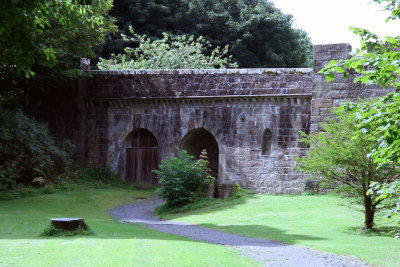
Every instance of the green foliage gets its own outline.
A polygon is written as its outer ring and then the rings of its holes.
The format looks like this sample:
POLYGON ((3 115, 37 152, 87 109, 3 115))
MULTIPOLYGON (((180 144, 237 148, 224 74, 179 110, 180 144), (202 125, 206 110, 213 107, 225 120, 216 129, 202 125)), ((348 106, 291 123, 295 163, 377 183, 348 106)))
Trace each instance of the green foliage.
POLYGON ((13 189, 17 183, 27 183, 31 182, 33 178, 41 176, 45 178, 51 177, 62 171, 67 166, 71 165, 72 161, 72 155, 74 150, 72 144, 67 141, 63 142, 56 141, 49 133, 47 126, 27 116, 21 110, 13 111, 0 108, 0 191, 13 189))
POLYGON ((153 41, 149 38, 136 34, 130 27, 133 37, 124 36, 125 41, 139 42, 138 48, 125 48, 125 54, 114 55, 109 59, 100 58, 98 65, 99 69, 103 70, 110 69, 121 69, 125 70, 136 69, 205 69, 216 68, 237 67, 236 63, 231 63, 231 57, 227 57, 228 49, 227 45, 222 51, 218 46, 212 50, 209 56, 205 55, 206 51, 206 47, 211 47, 210 43, 205 41, 202 37, 196 39, 192 36, 188 37, 184 36, 172 36, 166 33, 163 34, 163 39, 153 41))
MULTIPOLYGON (((369 193, 373 195, 378 195, 377 199, 397 199, 397 201, 400 197, 400 180, 393 181, 395 182, 381 184, 376 182, 372 182, 370 185, 369 193)), ((400 202, 397 202, 394 208, 393 208, 385 215, 387 218, 391 218, 392 216, 399 215, 400 209, 400 202)), ((400 230, 396 230, 392 232, 395 233, 395 238, 398 239, 400 238, 400 230)))
POLYGON ((178 155, 168 160, 163 160, 158 170, 154 170, 158 178, 158 183, 159 187, 157 191, 162 198, 166 200, 166 205, 172 207, 179 207, 184 205, 193 201, 196 192, 202 185, 211 183, 215 180, 209 173, 208 166, 208 162, 203 159, 195 161, 193 156, 189 155, 186 151, 183 150, 178 153, 178 155))
MULTIPOLYGON (((207 0, 179 0, 175 1, 159 0, 116 0, 110 14, 116 18, 119 29, 124 33, 128 33, 128 25, 133 25, 135 32, 148 35, 152 40, 162 38, 164 32, 175 35, 192 35, 196 38, 202 36, 214 46, 224 47, 228 44, 234 60, 241 68, 250 67, 312 67, 312 45, 310 39, 305 32, 292 27, 292 16, 284 14, 271 3, 265 0, 260 1, 248 0, 223 0, 219 1, 207 0)), ((113 53, 121 53, 123 49, 122 39, 114 36, 109 38, 107 42, 98 49, 98 55, 107 58, 113 53)))
POLYGON ((392 165, 385 165, 379 168, 377 163, 372 160, 368 155, 375 146, 375 142, 370 140, 370 134, 359 132, 354 116, 342 108, 332 110, 336 120, 330 118, 323 126, 323 131, 313 134, 307 135, 303 133, 303 138, 299 140, 311 148, 307 152, 307 157, 296 158, 297 168, 303 172, 311 174, 313 178, 321 178, 322 186, 330 188, 337 188, 341 196, 349 197, 357 199, 359 203, 364 206, 365 222, 365 229, 372 229, 375 212, 382 206, 383 199, 377 199, 368 193, 369 185, 373 180, 380 183, 389 183, 393 181, 398 177, 400 170, 392 165))
POLYGON ((374 101, 355 103, 346 103, 342 106, 353 113, 358 124, 359 131, 366 134, 368 133, 372 141, 374 141, 376 145, 371 150, 370 155, 379 166, 382 166, 386 164, 396 164, 400 163, 400 113, 398 112, 400 109, 400 91, 394 93, 390 93, 374 101))
POLYGON ((101 44, 107 35, 116 31, 116 27, 113 24, 114 20, 107 15, 112 6, 112 0, 37 0, 33 1, 17 0, 4 0, 0 12, 1 21, 0 28, 0 80, 2 87, 0 94, 0 105, 15 106, 22 106, 26 109, 37 109, 41 106, 46 106, 54 100, 54 94, 62 88, 70 87, 57 95, 71 94, 71 88, 76 80, 86 75, 80 66, 80 58, 91 58, 95 56, 92 47, 101 44), (16 91, 25 93, 16 95, 16 91))
POLYGON ((29 117, 19 110, 14 111, 0 108, 0 199, 12 199, 27 196, 42 194, 47 194, 64 191, 69 191, 78 188, 84 184, 93 188, 99 187, 103 187, 108 184, 116 184, 121 183, 118 176, 110 172, 109 168, 105 166, 101 167, 83 166, 73 167, 73 162, 74 146, 68 141, 60 141, 51 136, 46 125, 35 120, 29 117), (38 188, 31 186, 32 179, 41 177, 46 181, 44 185, 38 188))
POLYGON ((7 0, 2 2, 3 6, 0 12, 2 20, 0 28, 0 69, 1 79, 7 72, 24 73, 27 78, 34 75, 32 68, 34 64, 41 66, 54 66, 59 59, 66 56, 73 57, 88 57, 93 56, 92 46, 99 44, 103 41, 104 37, 115 30, 112 19, 106 16, 112 5, 112 0, 97 0, 93 1, 67 0, 52 1, 42 0, 31 1, 17 0, 7 0))
MULTIPOLYGON (((389 165, 398 165, 400 161, 400 115, 399 111, 400 105, 400 66, 400 36, 389 36, 382 38, 366 29, 353 28, 353 32, 361 37, 361 48, 356 50, 348 60, 332 61, 324 68, 319 72, 326 75, 327 82, 333 81, 335 77, 335 73, 343 73, 346 78, 352 72, 356 72, 358 76, 354 80, 354 82, 361 82, 365 84, 377 84, 384 88, 392 88, 396 90, 396 93, 391 93, 373 102, 347 103, 343 105, 344 109, 351 111, 355 118, 359 133, 369 135, 369 140, 374 143, 368 156, 377 163, 379 168, 383 168, 389 165)), ((373 0, 378 3, 385 4, 385 9, 392 12, 386 21, 400 19, 400 7, 397 0, 373 0)), ((377 199, 378 201, 395 195, 387 193, 386 189, 392 188, 396 188, 398 181, 382 185, 382 190, 377 190, 379 184, 374 183, 370 191, 381 195, 377 199)))
MULTIPOLYGON (((343 73, 346 77, 352 72, 356 72, 357 76, 353 82, 361 82, 367 84, 376 84, 386 88, 392 88, 396 89, 397 93, 391 93, 383 97, 372 103, 362 102, 358 104, 346 104, 345 108, 349 110, 353 110, 358 122, 359 130, 364 133, 369 132, 372 140, 376 141, 376 148, 372 149, 372 158, 381 165, 400 162, 400 116, 398 111, 400 106, 400 98, 399 94, 400 86, 400 36, 389 36, 382 38, 366 29, 353 28, 353 32, 361 37, 361 48, 357 49, 349 60, 332 61, 324 68, 319 72, 326 75, 327 81, 333 81, 335 77, 335 73, 343 73)), ((398 1, 386 0, 375 0, 375 2, 381 3, 385 3, 385 9, 390 11, 391 13, 387 20, 394 20, 400 17, 400 8, 398 1)))

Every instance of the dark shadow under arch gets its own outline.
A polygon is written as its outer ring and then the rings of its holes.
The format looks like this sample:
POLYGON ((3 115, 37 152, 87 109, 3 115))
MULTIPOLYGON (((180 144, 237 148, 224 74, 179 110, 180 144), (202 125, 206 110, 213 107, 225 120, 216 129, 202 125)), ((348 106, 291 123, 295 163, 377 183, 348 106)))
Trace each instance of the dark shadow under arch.
POLYGON ((208 154, 208 159, 210 163, 211 175, 218 179, 219 153, 218 143, 215 138, 210 132, 203 128, 198 128, 189 131, 184 137, 181 142, 180 146, 180 150, 185 150, 196 158, 200 158, 199 157, 203 149, 206 149, 208 154))
POLYGON ((155 137, 149 130, 145 129, 138 129, 128 136, 128 146, 126 149, 126 180, 133 184, 140 186, 147 187, 155 187, 157 184, 157 180, 152 170, 157 168, 159 161, 159 152, 157 139, 155 137))

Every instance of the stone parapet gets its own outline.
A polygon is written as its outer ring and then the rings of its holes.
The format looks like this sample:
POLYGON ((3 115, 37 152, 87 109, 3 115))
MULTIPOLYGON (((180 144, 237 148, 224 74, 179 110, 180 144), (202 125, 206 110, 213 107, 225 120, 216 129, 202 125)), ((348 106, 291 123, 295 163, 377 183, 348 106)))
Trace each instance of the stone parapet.
POLYGON ((306 68, 301 68, 297 69, 234 69, 212 70, 147 70, 125 71, 92 71, 93 78, 88 80, 89 84, 87 92, 87 98, 128 98, 147 97, 202 96, 243 95, 289 94, 311 94, 313 83, 313 70, 306 68))

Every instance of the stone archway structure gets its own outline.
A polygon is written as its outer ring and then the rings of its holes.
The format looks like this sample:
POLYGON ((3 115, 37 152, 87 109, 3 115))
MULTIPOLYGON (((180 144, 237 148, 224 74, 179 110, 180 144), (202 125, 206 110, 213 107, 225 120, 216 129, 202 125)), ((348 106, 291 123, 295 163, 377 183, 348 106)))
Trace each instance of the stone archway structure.
POLYGON ((218 144, 214 136, 210 132, 203 128, 198 128, 191 130, 184 136, 180 145, 180 150, 186 150, 190 154, 196 158, 198 158, 201 153, 203 149, 206 149, 209 163, 210 163, 211 175, 217 179, 218 179, 218 171, 219 163, 218 165, 219 157, 219 151, 218 144))
POLYGON ((317 45, 314 46, 314 68, 270 69, 171 70, 101 71, 92 71, 92 77, 80 82, 79 90, 76 98, 77 106, 76 110, 56 115, 64 118, 63 123, 68 127, 56 129, 58 136, 72 139, 77 144, 80 158, 94 164, 108 164, 112 170, 119 173, 122 177, 126 176, 127 149, 134 148, 129 146, 126 137, 137 129, 145 129, 153 133, 157 140, 160 159, 171 158, 183 147, 193 154, 199 154, 201 147, 210 145, 209 157, 218 153, 218 159, 212 159, 214 172, 218 169, 218 183, 230 184, 237 183, 242 187, 265 193, 300 193, 305 190, 306 176, 293 169, 294 162, 293 156, 305 155, 307 148, 298 141, 300 130, 307 133, 319 131, 321 122, 331 115, 330 109, 346 100, 380 96, 388 92, 377 86, 354 84, 351 75, 347 78, 338 77, 334 83, 326 83, 324 76, 318 73, 321 68, 332 59, 338 60, 348 57, 351 48, 348 44, 317 45))

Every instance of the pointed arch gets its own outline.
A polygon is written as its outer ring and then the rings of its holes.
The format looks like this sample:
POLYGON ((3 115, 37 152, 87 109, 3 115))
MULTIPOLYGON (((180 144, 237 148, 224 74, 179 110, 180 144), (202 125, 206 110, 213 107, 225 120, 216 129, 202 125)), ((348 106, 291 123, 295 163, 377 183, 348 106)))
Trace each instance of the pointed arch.
POLYGON ((262 151, 261 149, 262 155, 270 156, 269 155, 271 154, 272 144, 272 133, 270 129, 268 128, 267 128, 263 131, 262 138, 262 151))
POLYGON ((180 150, 186 150, 190 154, 197 158, 198 158, 202 150, 206 148, 208 155, 208 159, 210 163, 211 175, 218 179, 219 155, 219 151, 218 144, 214 136, 210 132, 203 128, 197 128, 189 131, 184 137, 181 142, 180 146, 180 150))

